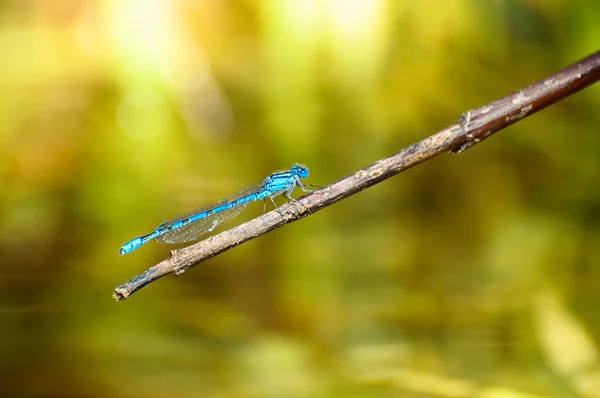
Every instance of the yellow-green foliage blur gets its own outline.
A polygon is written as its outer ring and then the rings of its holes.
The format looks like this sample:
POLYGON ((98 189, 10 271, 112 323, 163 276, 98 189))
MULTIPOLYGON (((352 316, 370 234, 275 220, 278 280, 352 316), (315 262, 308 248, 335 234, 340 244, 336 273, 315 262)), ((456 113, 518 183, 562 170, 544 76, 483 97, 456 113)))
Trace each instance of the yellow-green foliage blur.
MULTIPOLYGON (((600 3, 596 0, 407 1, 217 0, 10 0, 0 2, 0 397, 186 398, 191 397, 481 397, 600 397, 600 85, 593 86, 522 121, 460 155, 444 155, 295 223, 213 258, 179 277, 165 277, 118 304, 111 297, 113 288, 167 257, 173 247, 152 242, 124 257, 116 253, 121 244, 152 229, 165 220, 257 182, 272 172, 302 161, 311 169, 307 182, 324 186, 455 122, 464 111, 478 107, 551 74, 600 48, 600 3)), ((262 203, 255 203, 228 227, 262 214, 262 203)))

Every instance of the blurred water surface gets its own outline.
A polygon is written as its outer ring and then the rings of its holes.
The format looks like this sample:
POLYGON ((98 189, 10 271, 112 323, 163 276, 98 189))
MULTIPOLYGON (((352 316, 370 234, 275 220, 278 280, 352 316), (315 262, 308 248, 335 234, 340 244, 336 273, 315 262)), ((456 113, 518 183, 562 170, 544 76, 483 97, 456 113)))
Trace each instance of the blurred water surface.
MULTIPOLYGON (((114 287, 168 256, 170 247, 153 243, 125 257, 116 255, 121 244, 181 212, 218 199, 300 160, 311 168, 310 183, 326 185, 454 122, 462 112, 482 105, 560 69, 600 48, 600 4, 596 1, 356 1, 141 1, 9 1, 0 3, 0 396, 18 397, 599 397, 600 275, 600 87, 593 86, 517 124, 463 154, 440 157, 314 215, 213 258, 180 277, 166 277, 117 305, 110 297, 114 287)), ((262 205, 249 206, 237 222, 262 214, 262 205)))

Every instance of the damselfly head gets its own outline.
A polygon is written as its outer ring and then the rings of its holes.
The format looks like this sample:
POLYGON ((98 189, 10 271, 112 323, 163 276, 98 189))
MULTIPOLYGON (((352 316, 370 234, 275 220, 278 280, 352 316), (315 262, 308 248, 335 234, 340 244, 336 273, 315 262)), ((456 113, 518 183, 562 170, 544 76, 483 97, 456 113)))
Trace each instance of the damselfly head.
POLYGON ((292 172, 298 175, 299 177, 304 178, 308 177, 309 173, 308 168, 303 164, 297 163, 289 170, 292 172))

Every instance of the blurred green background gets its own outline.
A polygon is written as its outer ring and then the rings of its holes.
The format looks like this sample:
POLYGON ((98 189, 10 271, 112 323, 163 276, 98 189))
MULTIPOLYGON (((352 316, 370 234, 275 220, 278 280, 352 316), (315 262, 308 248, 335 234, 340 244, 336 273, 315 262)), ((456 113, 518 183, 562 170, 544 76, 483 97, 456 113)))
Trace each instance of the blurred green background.
MULTIPOLYGON (((6 0, 0 3, 0 397, 600 397, 600 85, 593 86, 515 125, 462 154, 442 156, 302 220, 207 261, 180 277, 166 277, 117 304, 111 299, 113 288, 165 258, 173 247, 152 243, 125 257, 116 255, 121 244, 177 214, 232 193, 298 161, 312 170, 307 182, 323 186, 456 122, 460 114, 545 77, 600 48, 600 4, 597 0, 413 1, 333 1, 6 0)), ((254 204, 231 225, 262 214, 262 204, 254 204)))

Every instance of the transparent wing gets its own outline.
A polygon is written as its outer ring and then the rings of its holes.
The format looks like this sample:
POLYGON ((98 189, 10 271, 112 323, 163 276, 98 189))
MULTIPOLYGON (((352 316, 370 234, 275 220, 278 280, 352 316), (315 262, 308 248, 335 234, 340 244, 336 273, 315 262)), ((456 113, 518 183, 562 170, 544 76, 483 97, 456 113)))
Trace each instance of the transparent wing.
POLYGON ((209 216, 199 220, 167 232, 155 239, 159 242, 172 244, 179 243, 183 243, 193 241, 205 234, 212 231, 221 224, 226 222, 236 216, 245 208, 247 203, 243 204, 209 216))
MULTIPOLYGON (((238 215, 246 206, 248 202, 208 216, 162 234, 155 239, 159 242, 172 244, 179 243, 183 243, 192 241, 205 234, 212 231, 220 225, 238 215)), ((167 228, 175 223, 225 204, 253 194, 261 190, 263 184, 260 183, 249 187, 233 195, 212 203, 203 207, 193 210, 161 224, 157 229, 167 228)))

